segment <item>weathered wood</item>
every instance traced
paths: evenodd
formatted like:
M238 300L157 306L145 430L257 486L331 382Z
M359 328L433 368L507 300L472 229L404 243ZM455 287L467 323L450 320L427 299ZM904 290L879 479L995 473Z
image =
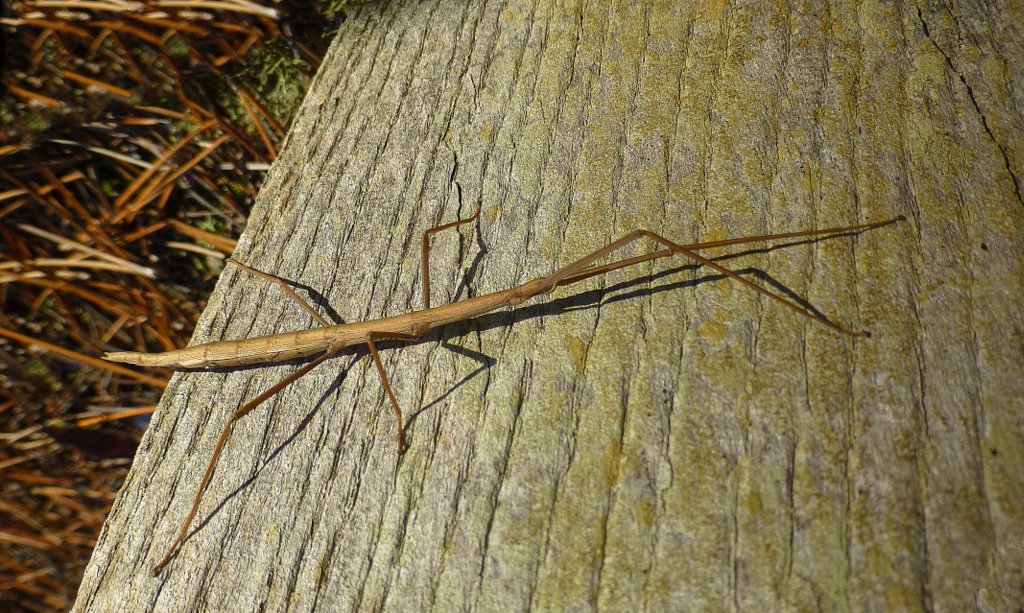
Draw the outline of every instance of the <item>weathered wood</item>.
M326 362L238 425L201 506L197 528L159 578L148 575L187 510L223 420L239 403L296 368L291 365L174 376L86 571L76 610L323 610L806 609L1014 609L1024 605L1024 297L1021 50L1019 7L954 3L654 3L631 6L429 2L365 5L342 27L263 191L235 257L314 288L349 322L400 313L418 305L418 233L485 203L479 236L438 235L432 256L434 303L514 285L577 257L638 226L684 241L870 220L904 213L911 222L877 231L727 260L732 267L757 269L839 321L874 332L871 339L842 338L732 284L672 262L623 271L564 290L553 302L495 314L402 348L382 349L400 402L418 412L408 425L409 453L396 460L392 416L372 364L360 353ZM220 281L194 339L240 338L309 326L310 318L264 282L229 269ZM462 184L465 200L460 211L452 181Z

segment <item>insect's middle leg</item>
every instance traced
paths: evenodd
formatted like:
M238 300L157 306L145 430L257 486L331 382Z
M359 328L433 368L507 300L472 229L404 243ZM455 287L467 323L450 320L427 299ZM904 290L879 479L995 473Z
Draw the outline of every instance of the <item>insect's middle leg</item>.
M388 338L393 338L401 340L416 340L421 335L371 332L366 341L373 361L376 367L386 393L395 412L398 444L397 451L399 455L403 455L407 449L405 442L403 413L391 386L378 352L374 339L381 340Z
M422 236L421 241L421 270L423 305L423 309L430 309L429 252L429 240L431 235L440 231L462 225L478 219L481 211L481 202L477 201L475 212L469 217L452 222L436 226L425 231Z

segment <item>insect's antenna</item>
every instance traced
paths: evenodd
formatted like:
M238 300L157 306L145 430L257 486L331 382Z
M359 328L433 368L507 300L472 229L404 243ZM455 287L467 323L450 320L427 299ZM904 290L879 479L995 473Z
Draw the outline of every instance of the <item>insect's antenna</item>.
M680 247L694 251L757 242L765 242L798 238L823 237L842 234L857 233L890 225L907 219L903 214L889 219L869 223L846 226L841 226L819 229L760 235L713 241L700 242L687 245L680 245Z

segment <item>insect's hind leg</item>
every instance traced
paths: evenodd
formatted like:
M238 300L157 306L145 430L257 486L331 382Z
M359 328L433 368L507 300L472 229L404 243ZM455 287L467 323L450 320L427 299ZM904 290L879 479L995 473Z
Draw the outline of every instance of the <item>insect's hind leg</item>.
M293 300L304 310L308 313L322 326L327 327L333 325L318 313L309 303L304 300L293 290L288 285L283 279L274 275L256 269L243 264L232 258L227 258L226 263L234 265L254 275L276 284Z
M462 225L478 219L481 211L481 201L477 201L475 212L469 217L452 222L436 226L429 229L424 232L421 239L421 266L423 309L430 309L429 253L430 246L429 241L431 235L440 231Z

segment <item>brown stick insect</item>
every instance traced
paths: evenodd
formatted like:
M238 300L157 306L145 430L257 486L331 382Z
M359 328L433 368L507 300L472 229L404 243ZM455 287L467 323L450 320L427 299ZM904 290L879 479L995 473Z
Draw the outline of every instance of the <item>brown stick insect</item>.
M319 354L316 358L243 405L232 414L223 428L195 497L191 510L163 558L153 569L154 576L170 561L193 521L220 454L234 424L262 403L346 347L366 344L396 416L397 452L402 455L406 451L402 412L380 360L376 342L385 339L415 341L428 331L449 324L473 318L504 307L517 305L531 298L580 281L618 269L676 254L715 271L784 306L841 334L857 337L869 336L869 332L850 330L780 294L754 283L697 252L705 250L749 243L858 233L904 220L903 216L871 223L686 244L679 244L647 230L635 230L599 249L545 276L533 279L516 287L430 308L429 238L434 233L476 220L481 212L479 203L473 216L426 230L421 239L421 265L423 309L396 316L356 323L332 325L303 300L279 277L253 269L233 260L227 260L245 270L279 285L286 294L320 323L321 327L235 341L213 342L161 353L115 352L104 355L107 360L138 365L189 368L223 367L284 361ZM660 245L661 250L600 265L594 263L631 243L646 238Z

